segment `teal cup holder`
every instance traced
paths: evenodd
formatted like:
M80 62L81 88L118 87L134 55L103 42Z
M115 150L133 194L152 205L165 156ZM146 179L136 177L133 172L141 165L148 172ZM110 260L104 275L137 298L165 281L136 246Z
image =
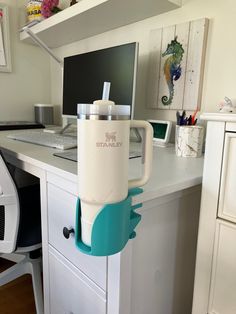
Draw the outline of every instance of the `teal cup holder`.
M75 239L76 247L82 252L89 255L98 256L108 256L120 252L125 246L128 241L136 236L135 228L141 219L141 215L134 211L142 206L142 203L132 206L132 197L143 192L142 188L134 188L129 190L127 198L121 202L105 205L97 215L92 228L91 241L91 247L84 244L81 239L81 216L80 199L77 200L76 212Z

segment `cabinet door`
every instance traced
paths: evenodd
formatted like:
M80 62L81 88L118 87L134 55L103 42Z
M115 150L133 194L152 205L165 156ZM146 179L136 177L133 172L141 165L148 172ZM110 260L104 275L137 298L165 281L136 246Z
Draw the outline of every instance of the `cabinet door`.
M48 209L49 239L49 243L61 253L72 263L86 274L90 278L97 284L105 290L106 290L106 273L107 257L100 257L90 256L82 253L76 248L75 243L75 239L73 234L71 234L69 239L66 239L63 235L63 227L74 228L75 224L76 210L76 203L77 199L75 195L69 193L49 183L48 186Z
M213 314L236 314L236 244L236 227L234 224L228 223L217 219L216 229L214 251L213 265L211 285L210 292L210 296L209 309L208 313Z
M106 293L102 289L97 286L88 278L54 249L50 247L49 258L50 302L50 314L106 314Z
M218 215L220 217L233 222L236 222L236 133L231 133L227 132L225 138L225 143L223 159L223 163L220 189L219 206Z

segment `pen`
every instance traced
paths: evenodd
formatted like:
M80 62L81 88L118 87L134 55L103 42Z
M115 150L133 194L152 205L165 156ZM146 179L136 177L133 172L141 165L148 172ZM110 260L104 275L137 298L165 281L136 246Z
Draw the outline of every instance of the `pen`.
M186 112L187 111L183 110L182 114L178 111L176 111L176 120L177 118L176 124L181 126L186 125L190 126L192 125L196 125L197 121L197 119L195 119L196 115L198 111L198 109L197 107L193 114L188 117L186 116Z
M192 116L190 115L187 122L187 125L191 125L192 123Z
M192 123L190 124L195 125L196 124L195 119L196 115L198 111L198 107L197 107L193 114L192 119Z
M185 125L186 120L185 122L186 111L184 109L183 112L181 116L180 117L180 125Z
M177 125L180 125L180 114L178 110L176 113L177 123Z

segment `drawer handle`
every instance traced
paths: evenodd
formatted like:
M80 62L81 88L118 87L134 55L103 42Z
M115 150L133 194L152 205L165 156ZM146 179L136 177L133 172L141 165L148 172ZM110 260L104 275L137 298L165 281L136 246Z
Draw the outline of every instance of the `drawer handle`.
M74 229L73 228L69 229L66 227L64 227L63 230L63 234L66 239L69 239L71 232L73 234L74 233Z

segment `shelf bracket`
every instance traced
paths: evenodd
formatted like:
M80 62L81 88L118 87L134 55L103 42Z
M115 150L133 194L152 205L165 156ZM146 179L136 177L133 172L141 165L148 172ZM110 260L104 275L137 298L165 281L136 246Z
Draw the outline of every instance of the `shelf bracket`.
M25 31L37 45L47 52L57 63L59 63L62 68L63 68L63 60L62 60L54 54L54 53L39 37L26 25L19 31Z

